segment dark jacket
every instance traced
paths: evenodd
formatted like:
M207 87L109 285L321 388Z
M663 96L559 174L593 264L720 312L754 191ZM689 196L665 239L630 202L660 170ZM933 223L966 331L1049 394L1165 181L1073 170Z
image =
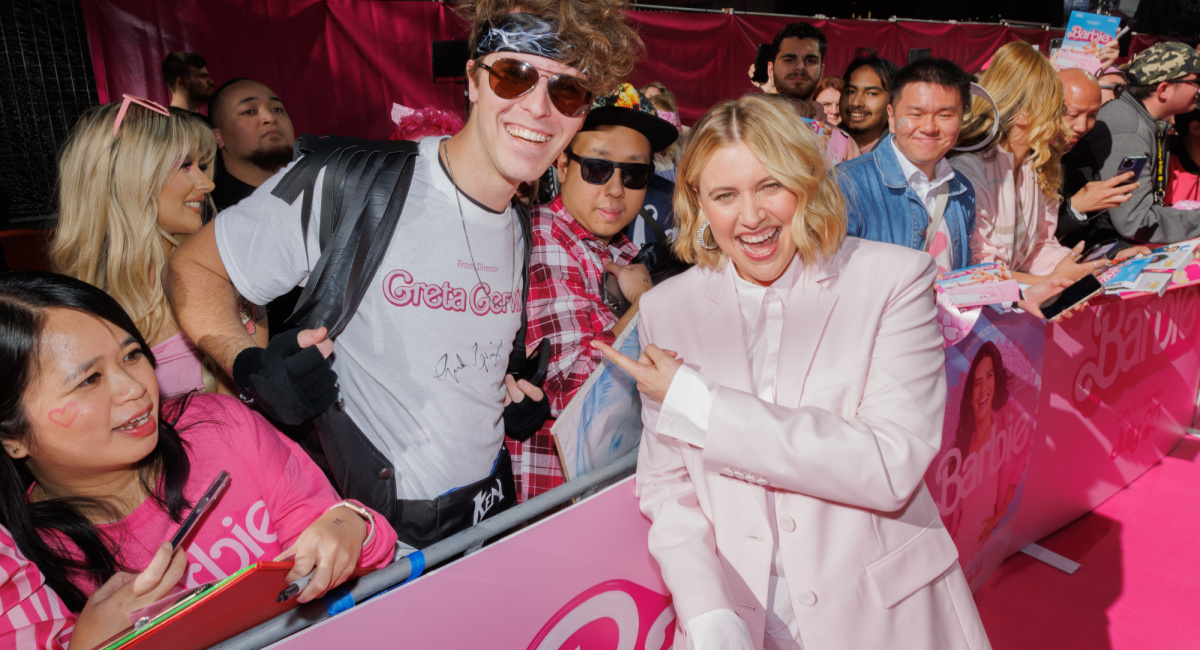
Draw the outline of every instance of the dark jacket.
M1070 197L1088 182L1111 178L1117 174L1121 161L1128 156L1147 156L1148 162L1129 201L1099 214L1086 226L1086 239L1090 244L1110 234L1137 243L1172 243L1200 236L1200 210L1180 210L1154 204L1154 178L1158 163L1155 140L1168 125L1154 120L1141 101L1126 93L1101 107L1094 129L1077 143L1064 159L1065 175L1064 197ZM1162 161L1165 176L1167 160Z

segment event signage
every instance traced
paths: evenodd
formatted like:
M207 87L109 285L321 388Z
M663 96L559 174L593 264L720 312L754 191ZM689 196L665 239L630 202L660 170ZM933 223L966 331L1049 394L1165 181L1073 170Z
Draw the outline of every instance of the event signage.
M342 647L482 648L526 648L530 650L664 650L674 645L676 616L668 593L647 547L649 522L640 514L632 476L614 486L524 530L280 642L277 647L297 650Z
M976 591L1006 558L1036 426L1041 382L1045 322L1017 312L1002 313L990 308L981 308L970 334L946 350L947 402L941 449L924 477L946 526L959 550L960 562L971 588Z
M1082 311L1071 319L1048 327L1044 360L1044 386L1039 407L1037 432L1022 504L1010 548L1013 552L1057 529L1099 505L1157 463L1176 446L1196 415L1196 399L1200 378L1200 287L1189 286L1168 291L1165 295L1115 300Z

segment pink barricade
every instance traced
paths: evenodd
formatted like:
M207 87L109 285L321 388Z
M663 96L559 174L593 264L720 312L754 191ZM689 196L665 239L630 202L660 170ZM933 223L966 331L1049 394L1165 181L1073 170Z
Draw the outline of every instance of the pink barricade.
M1165 295L1116 300L1088 308L1064 323L1050 325L1024 314L1002 314L985 308L968 335L947 351L948 405L943 446L926 477L945 522L954 535L971 585L977 589L1006 557L1095 507L1153 466L1176 445L1193 420L1200 381L1200 286L1186 286ZM558 650L622 648L660 650L673 642L675 617L670 598L646 546L648 524L638 510L632 477L604 492L505 539L281 642L284 648L368 647L495 647Z
M283 641L279 646L291 650L348 647L462 648L613 649L661 650L673 644L675 616L667 590L645 545L649 526L638 509L632 476L607 490L510 537Z
M1010 554L1090 511L1169 454L1193 422L1200 379L1200 286L1193 285L1153 296L1113 301L1088 309L1062 324L1048 327L1044 361L1045 375L1039 409L1039 420L1026 485L1009 550Z

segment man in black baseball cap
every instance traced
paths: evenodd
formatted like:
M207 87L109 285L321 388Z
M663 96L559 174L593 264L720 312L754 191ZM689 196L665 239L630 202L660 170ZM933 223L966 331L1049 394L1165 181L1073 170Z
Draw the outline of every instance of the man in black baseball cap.
M582 127L555 163L562 190L552 202L534 207L526 349L536 349L543 339L549 341L549 367L542 387L550 404L551 416L556 418L603 358L590 344L593 340L611 344L632 318L641 295L653 285L645 265L631 263L638 250L623 231L641 211L654 170L653 154L671 146L679 134L632 85L625 83L613 94L596 99ZM552 419L526 442L506 441L514 461L518 499L525 500L562 483L563 476L550 431Z
M1165 205L1167 174L1167 134L1170 117L1195 110L1200 88L1200 54L1183 43L1168 42L1157 44L1141 52L1131 61L1128 71L1130 82L1121 96L1105 104L1098 114L1096 126L1087 136L1081 139L1064 159L1066 185L1064 195L1070 196L1088 182L1114 177L1138 158L1146 157L1145 167L1129 200L1096 216L1081 234L1088 245L1115 238L1137 243L1172 243L1200 236L1200 210L1177 210Z

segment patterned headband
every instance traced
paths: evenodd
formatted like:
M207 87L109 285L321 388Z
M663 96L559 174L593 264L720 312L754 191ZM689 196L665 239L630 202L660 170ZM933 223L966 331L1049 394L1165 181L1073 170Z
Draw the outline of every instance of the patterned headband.
M488 24L481 30L474 55L476 59L491 52L514 52L535 55L559 61L563 61L564 53L559 50L558 23L527 13L511 13L493 23Z

